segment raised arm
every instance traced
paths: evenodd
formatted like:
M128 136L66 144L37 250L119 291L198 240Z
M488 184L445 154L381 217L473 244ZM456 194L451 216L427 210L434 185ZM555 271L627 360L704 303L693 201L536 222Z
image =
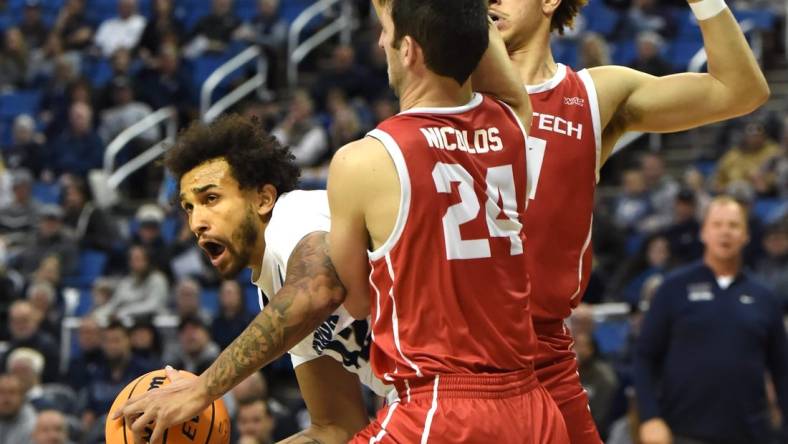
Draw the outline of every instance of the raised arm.
M598 92L602 121L605 128L603 136L603 159L609 156L617 140L625 131L664 132L680 131L750 113L767 100L769 95L769 88L753 54L735 18L728 8L713 16L699 22L708 58L708 73L686 73L656 77L627 68L612 66L594 68L590 70Z
M182 379L129 400L122 409L111 413L114 420L124 415L135 433L141 433L147 423L155 420L156 426L150 443L156 442L167 428L193 417L213 401L226 393L252 373L281 356L319 326L344 301L345 291L328 256L325 232L313 232L302 239L295 248L288 262L286 282L282 289L272 298L270 303L200 377L195 379Z
M517 114L526 129L530 130L532 115L531 104L525 89L519 78L518 74L508 56L506 48L500 33L491 19L489 25L490 42L488 48L478 66L472 75L472 82L473 90L494 97L512 107Z

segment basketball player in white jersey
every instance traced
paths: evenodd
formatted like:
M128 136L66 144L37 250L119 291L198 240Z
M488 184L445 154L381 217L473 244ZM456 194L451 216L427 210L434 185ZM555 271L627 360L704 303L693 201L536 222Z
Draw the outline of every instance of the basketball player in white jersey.
M532 182L531 197L525 225L529 246L528 264L531 277L533 318L541 349L536 360L537 375L561 408L573 444L601 444L589 411L586 394L580 385L571 337L563 322L582 298L591 270L591 227L595 185L602 166L612 153L617 141L627 131L660 132L680 131L752 112L768 98L769 90L764 77L735 19L722 0L692 1L690 5L698 20L708 56L708 73L683 73L660 78L620 66L603 66L577 72L554 61L550 47L551 33L570 26L586 0L490 0L490 14L504 38L510 57L530 95L534 114L529 140L529 178ZM642 418L641 437L645 444L669 443L670 432L660 418ZM565 217L568 208L573 213L571 218Z
M116 418L124 415L136 432L152 421L157 422L151 442L157 442L168 427L190 418L252 373L289 350L301 391L311 417L311 428L289 439L286 443L344 443L368 422L360 394L359 379L379 396L394 393L372 376L369 364L368 321L353 322L341 306L346 294L326 253L325 236L330 227L327 199L323 191L292 191L298 175L286 152L273 138L263 135L251 123L232 115L208 126L196 124L179 139L179 143L167 155L166 164L179 180L182 205L200 245L223 276L232 277L244 267L251 267L264 309L251 324L198 379L180 379L175 370L168 369L168 374L175 383L131 399L124 407L110 414ZM494 53L484 58L478 69L497 73L508 68L509 63L501 42ZM518 87L512 71L508 84L491 86L490 93Z

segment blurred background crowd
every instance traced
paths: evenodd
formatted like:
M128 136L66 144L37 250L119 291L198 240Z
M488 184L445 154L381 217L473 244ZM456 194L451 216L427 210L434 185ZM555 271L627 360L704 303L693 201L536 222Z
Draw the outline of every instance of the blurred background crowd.
M255 78L254 92L226 109L259 118L261 124L291 148L302 170L302 188L324 188L327 163L334 151L397 112L397 101L388 91L385 56L377 44L379 28L366 0L323 1L326 7L309 13L318 2L295 0L0 0L0 379L0 443L102 443L105 414L120 389L135 376L167 364L200 374L260 310L248 273L233 281L221 281L196 245L173 198L174 185L148 149L172 133L167 123L155 123L125 138L127 128L165 108L175 129L207 116L209 106ZM650 298L668 271L700 258L699 220L712 195L728 192L750 209L750 242L745 252L745 264L776 291L788 311L788 117L788 66L785 59L785 1L741 0L732 4L768 76L774 97L762 110L741 119L678 134L636 136L603 168L594 221L594 268L591 285L571 321L583 381L601 434L612 443L628 443L637 417L632 386L632 345ZM703 68L701 33L682 0L591 0L574 30L554 39L555 59L577 69L615 62L657 75ZM234 440L262 444L287 436L309 424L287 356L251 378L225 398L234 420ZM211 74L252 47L254 59L216 82ZM347 30L315 44L308 40L338 27ZM143 157L144 161L119 176L111 176Z

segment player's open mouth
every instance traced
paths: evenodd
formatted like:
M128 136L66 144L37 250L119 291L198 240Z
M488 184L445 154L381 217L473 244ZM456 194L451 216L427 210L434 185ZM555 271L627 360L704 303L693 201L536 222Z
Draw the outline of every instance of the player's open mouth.
M220 260L226 251L226 247L220 243L215 241L209 240L204 241L200 242L200 247L206 252L214 266L217 266Z

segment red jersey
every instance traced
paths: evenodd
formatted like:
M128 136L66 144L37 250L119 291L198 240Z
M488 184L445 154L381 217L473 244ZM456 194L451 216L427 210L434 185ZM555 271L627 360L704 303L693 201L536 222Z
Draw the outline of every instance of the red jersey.
M401 197L399 213L392 235L380 249L369 253L372 302L372 336L371 363L376 375L388 382L438 374L499 373L520 370L531 365L536 346L528 302L529 285L525 268L525 237L521 222L527 205L526 134L514 112L504 104L476 93L469 104L457 108L411 109L385 121L368 135L383 143L395 164L401 184Z
M591 232L595 191L600 164L601 144L601 126L596 93L591 77L586 70L576 72L559 63L555 76L544 84L527 87L534 112L528 146L530 198L525 227L528 240L527 269L531 277L532 312L535 320L560 320L570 316L572 308L578 305L588 284L592 263Z

